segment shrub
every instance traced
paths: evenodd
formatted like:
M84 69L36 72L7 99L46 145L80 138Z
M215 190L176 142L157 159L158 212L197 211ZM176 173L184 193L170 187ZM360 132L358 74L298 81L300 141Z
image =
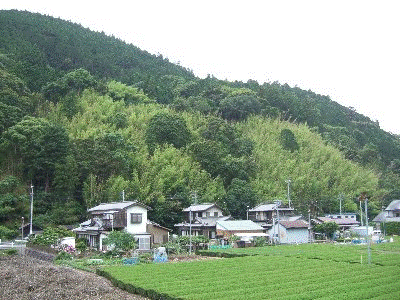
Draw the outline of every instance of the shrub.
M257 247L263 247L267 245L266 239L263 237L256 237L254 240L254 246Z
M8 227L1 225L0 226L0 239L3 240L10 240L14 238L18 235L17 231L8 228Z
M400 235L400 222L387 222L389 223L385 223L384 226L386 234L387 235Z
M73 258L73 256L69 253L64 251L60 251L62 252L59 252L55 258L55 260L72 260Z

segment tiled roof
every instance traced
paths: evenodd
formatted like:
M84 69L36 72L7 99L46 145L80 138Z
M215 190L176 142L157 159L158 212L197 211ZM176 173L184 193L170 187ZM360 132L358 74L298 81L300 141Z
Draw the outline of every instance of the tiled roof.
M296 220L294 221L280 221L279 223L286 228L308 228L308 223L303 220Z
M191 205L191 206L184 209L182 210L186 212L193 211L191 212L199 211L203 211L207 210L212 207L218 205L211 203L205 203L201 204Z
M196 219L192 222L192 226L203 227L212 227L216 225L216 222L223 221L227 220L231 218L231 216L222 216L224 217L220 217L216 218L217 217L211 218L194 218ZM176 224L174 225L175 227L188 226L190 225L189 222L184 222L182 223Z
M339 225L358 225L359 223L358 221L352 218L342 218L340 219L336 218L322 217L318 217L317 219L323 222L334 222Z
M219 225L225 229L226 230L232 231L249 230L258 230L262 231L263 229L264 228L250 220L237 220L235 221L217 221L217 225Z
M118 211L134 205L142 206L148 209L150 209L150 208L142 204L137 201L126 201L122 202L104 203L88 209L88 212L101 211Z
M264 204L259 204L259 205L251 209L248 210L251 212L256 212L271 211L276 210L276 204L274 203L262 203ZM278 209L279 210L293 210L293 208L289 208L280 206Z
M400 210L400 200L393 200L388 206L385 210L387 211Z

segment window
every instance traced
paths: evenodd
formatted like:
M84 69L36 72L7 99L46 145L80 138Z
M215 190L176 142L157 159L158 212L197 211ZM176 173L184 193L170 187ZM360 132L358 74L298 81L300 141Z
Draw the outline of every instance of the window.
M138 224L142 223L142 214L138 213L131 213L131 224Z
M206 212L206 217L210 217L210 212Z
M218 212L214 212L214 217L218 217Z
M149 250L150 248L150 237L139 237L138 240L138 249L141 250Z

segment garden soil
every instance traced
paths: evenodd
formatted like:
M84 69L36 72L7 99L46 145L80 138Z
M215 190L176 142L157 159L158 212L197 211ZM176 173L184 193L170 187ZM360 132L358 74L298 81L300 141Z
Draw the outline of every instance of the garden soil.
M12 300L16 299L21 300L55 300L62 299L81 300L86 299L95 300L99 299L110 300L119 300L123 299L130 300L147 300L144 297L130 294L115 287L106 279L97 275L92 273L54 265L51 263L38 260L24 256L0 256L0 300Z

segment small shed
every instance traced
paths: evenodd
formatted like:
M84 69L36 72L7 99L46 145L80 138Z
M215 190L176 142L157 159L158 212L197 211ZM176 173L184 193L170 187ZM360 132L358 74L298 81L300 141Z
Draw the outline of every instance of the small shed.
M247 242L251 242L254 238L259 237L268 237L268 234L266 233L264 228L254 222L250 220L235 220L233 221L217 221L216 226L217 233L217 237L226 239L234 235L238 236L243 241Z
M270 236L274 237L274 241L278 242L282 244L293 244L308 243L310 240L309 224L303 220L300 219L292 221L280 221L279 223L276 221L272 227L269 232Z

